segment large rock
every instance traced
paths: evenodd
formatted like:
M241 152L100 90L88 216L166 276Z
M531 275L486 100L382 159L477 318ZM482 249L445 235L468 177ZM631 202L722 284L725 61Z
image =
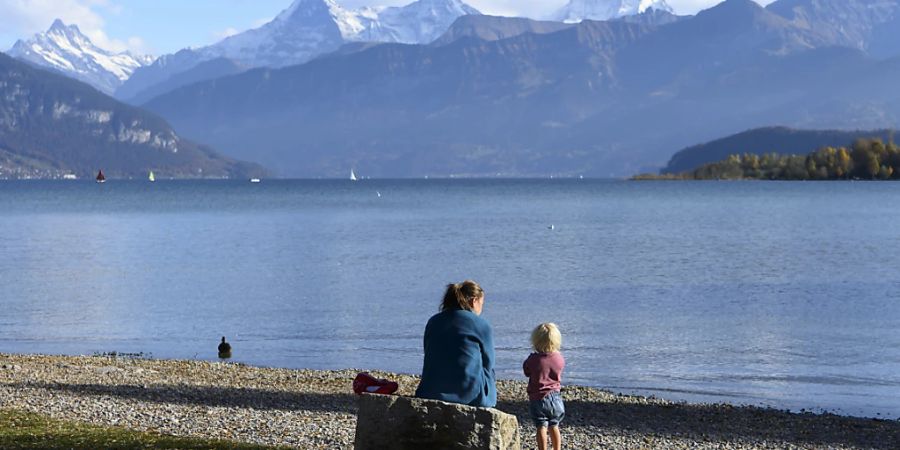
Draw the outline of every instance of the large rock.
M460 450L464 449L503 450L521 450L517 417L491 408L480 408L439 401L389 395L365 394L360 397L354 449L359 450L380 450L384 449L401 450Z

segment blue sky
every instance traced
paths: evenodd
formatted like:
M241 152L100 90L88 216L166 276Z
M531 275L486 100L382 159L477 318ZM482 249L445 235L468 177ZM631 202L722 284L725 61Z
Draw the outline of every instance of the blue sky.
M174 52L185 47L211 44L230 34L259 26L290 5L293 0L0 0L0 51L8 50L16 40L47 29L55 18L60 18L68 24L75 24L99 46L118 51L127 49L156 55ZM467 0L468 3L486 13L498 15L514 15L540 18L564 5L568 0ZM692 14L721 0L667 0L679 14ZM368 5L403 5L413 0L337 0L343 7L352 8ZM773 0L756 0L764 5Z

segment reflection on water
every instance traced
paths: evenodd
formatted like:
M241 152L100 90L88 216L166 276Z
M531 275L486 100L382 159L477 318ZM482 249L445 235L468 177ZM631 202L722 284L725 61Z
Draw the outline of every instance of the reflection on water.
M540 321L556 321L563 331L568 381L677 399L747 403L893 417L900 415L900 298L898 210L890 208L900 197L896 183L642 183L576 180L363 181L355 183L340 181L273 181L256 185L229 181L84 183L78 182L0 182L0 352L94 353L110 351L151 353L154 357L215 359L218 340L225 334L234 347L234 361L288 367L381 369L417 373L421 364L421 335L426 319L435 312L445 283L473 277L488 291L485 315L495 326L500 377L519 378L529 330Z

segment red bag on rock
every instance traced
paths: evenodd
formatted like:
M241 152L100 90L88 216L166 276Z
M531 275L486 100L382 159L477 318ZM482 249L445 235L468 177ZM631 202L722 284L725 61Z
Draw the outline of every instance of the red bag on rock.
M384 379L379 379L372 377L368 372L360 372L353 381L353 389L356 394L368 393L387 394L391 394L398 390L399 386L396 382Z

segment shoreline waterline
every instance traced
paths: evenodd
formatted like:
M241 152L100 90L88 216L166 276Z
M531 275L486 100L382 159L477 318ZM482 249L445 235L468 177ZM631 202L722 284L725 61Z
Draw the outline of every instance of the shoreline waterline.
M175 435L227 439L243 442L323 448L352 448L355 425L356 398L350 386L357 369L330 371L258 367L241 364L191 360L170 360L93 356L67 356L0 354L0 408L25 410L58 418L158 432ZM900 444L900 421L856 418L829 414L800 414L771 409L723 404L694 404L618 394L580 386L564 386L568 417L561 428L567 448L737 448L897 448ZM517 415L524 444L529 444L535 430L528 420L524 381L498 380L499 409ZM374 371L374 375L399 381L401 395L412 395L419 379L415 376Z

